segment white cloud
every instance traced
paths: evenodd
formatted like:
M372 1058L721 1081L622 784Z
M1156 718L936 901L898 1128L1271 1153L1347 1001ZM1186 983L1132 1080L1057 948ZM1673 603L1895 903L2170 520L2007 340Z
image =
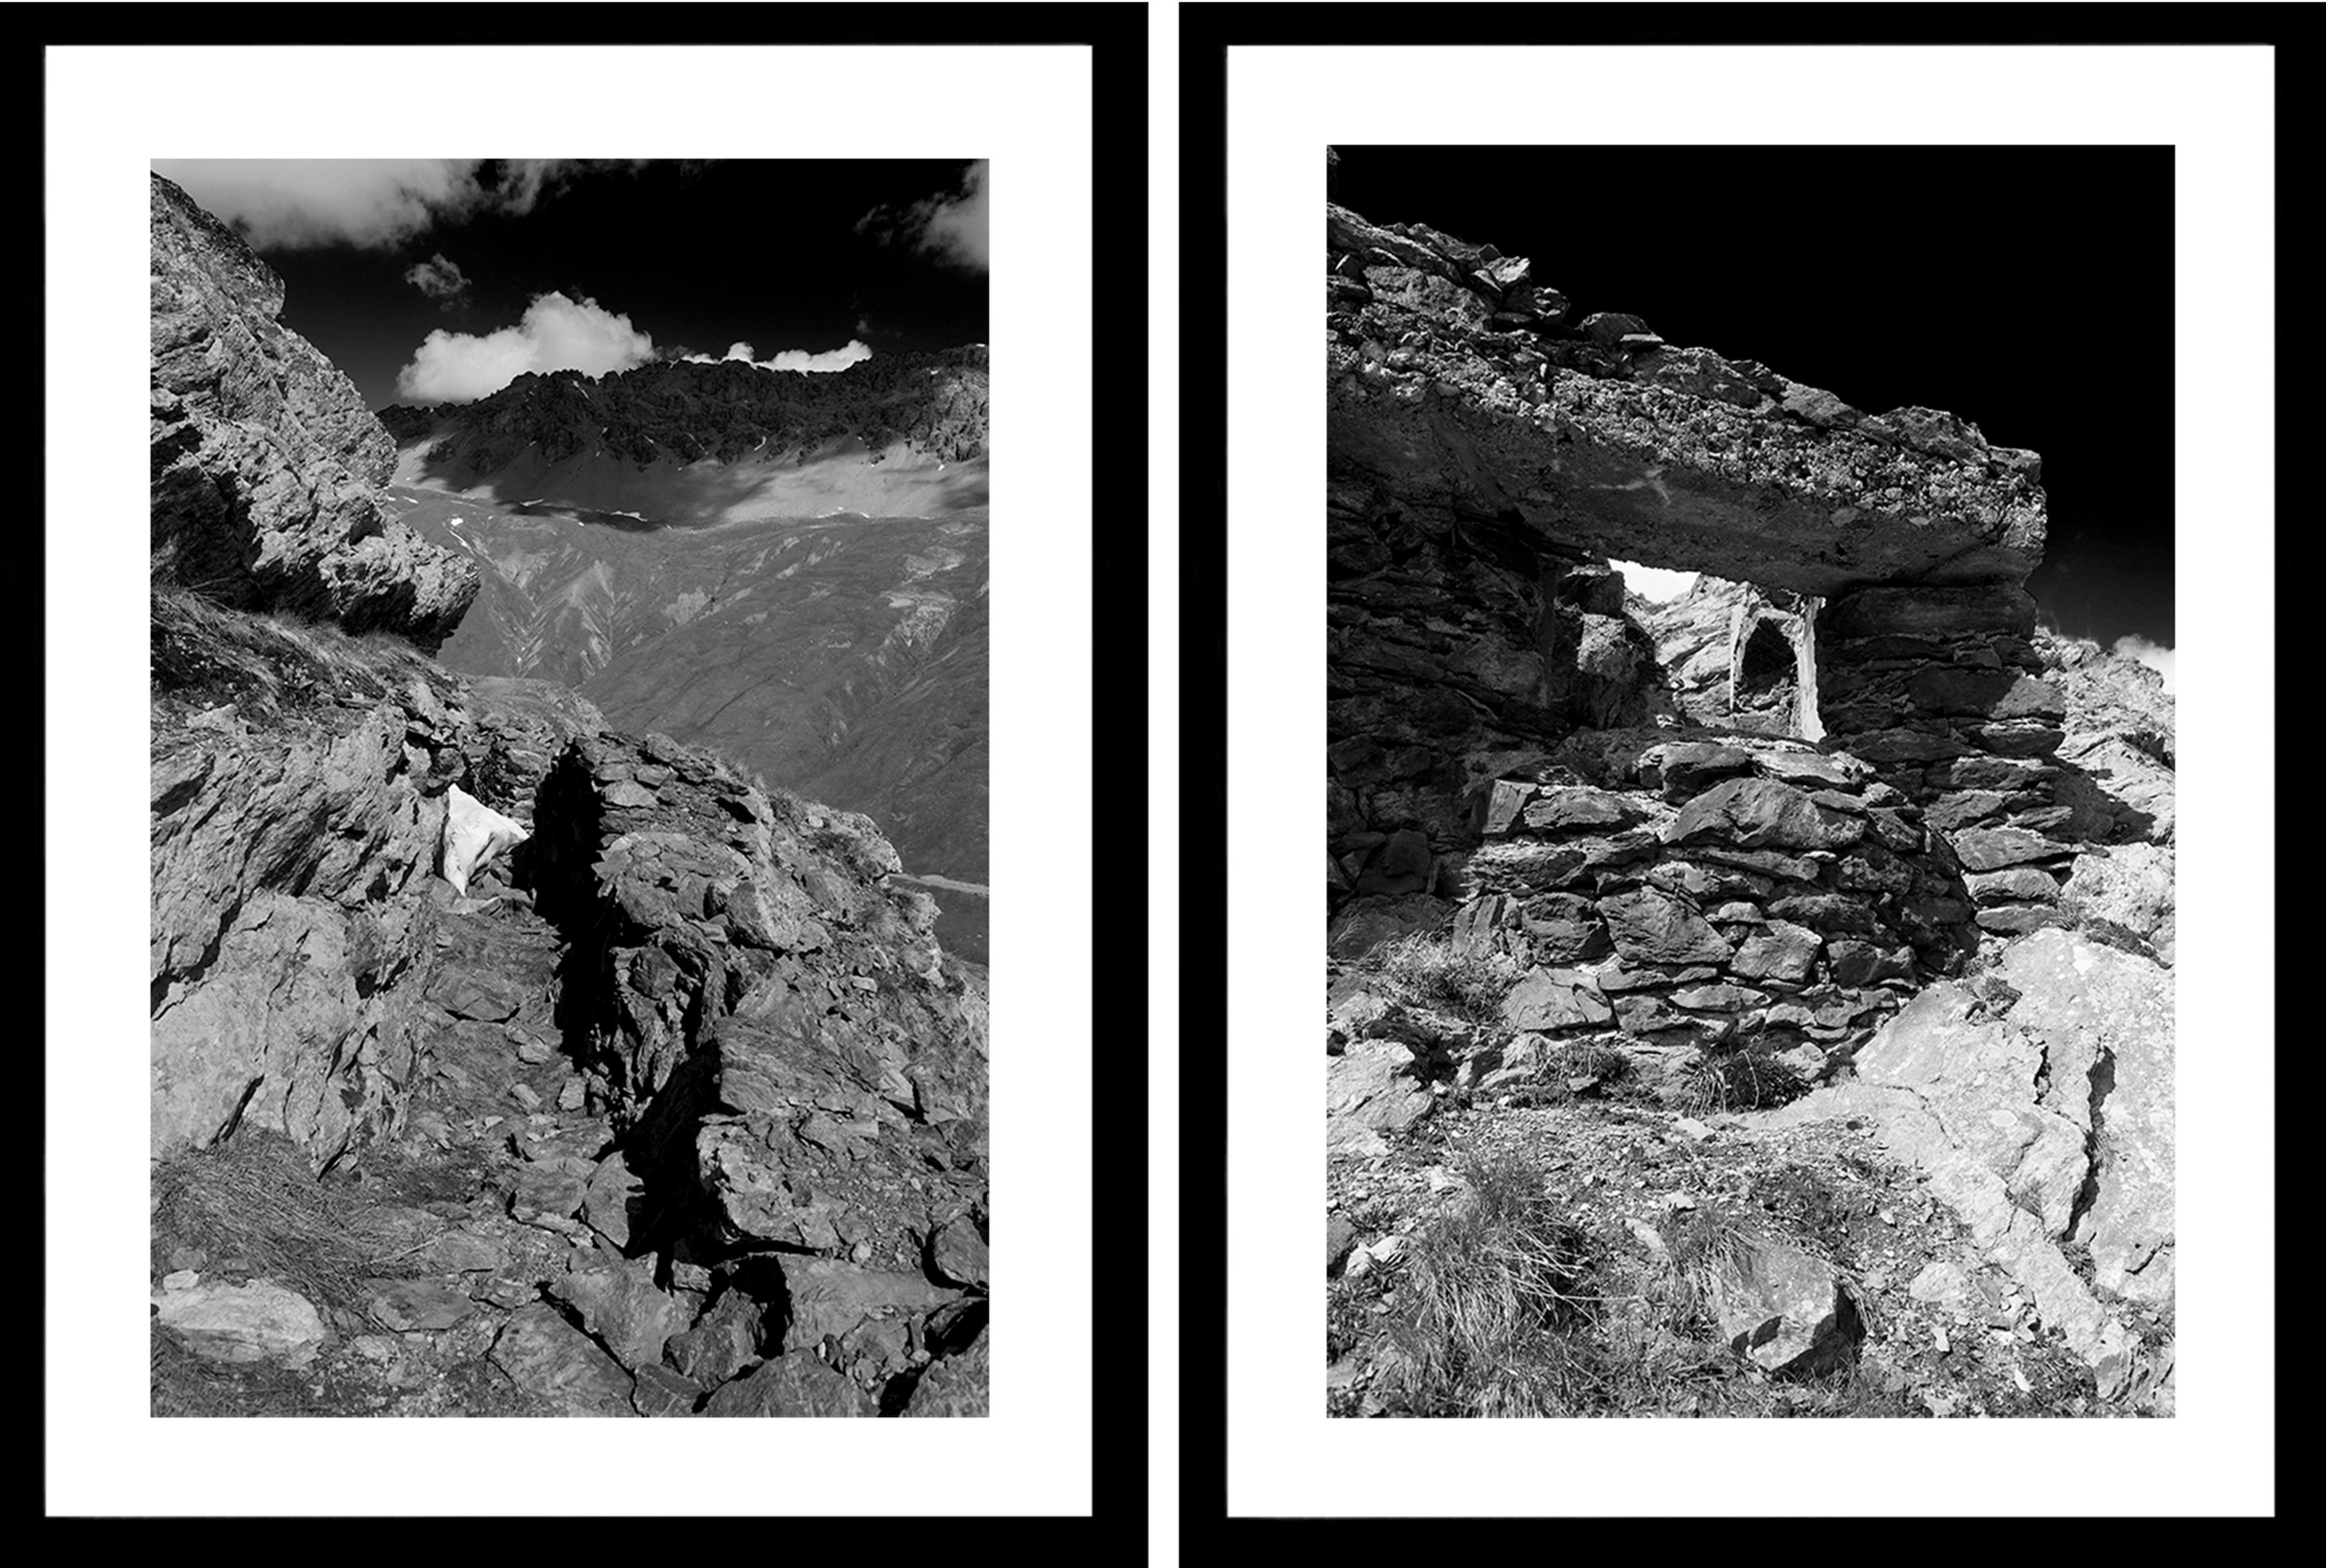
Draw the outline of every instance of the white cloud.
M454 220L490 210L522 214L594 161L438 159L422 160L160 160L153 161L153 170L183 187L200 205L237 229L256 248L302 248L341 244L384 249L407 242L442 220Z
M456 264L438 252L427 261L415 264L403 274L404 281L415 286L430 298L442 302L448 306L464 295L470 286L470 281Z
M766 370L801 372L833 372L872 357L873 350L861 341L852 340L840 349L820 352L795 350L779 351L765 360L755 358L753 346L746 341L732 343L721 358L701 354L684 356L688 362L712 363L730 361L746 362Z
M1611 565L1623 574L1626 589L1653 602L1670 601L1685 593L1697 581L1698 573L1655 568L1623 561L1612 561Z
M954 189L930 196L898 210L885 206L873 208L857 225L858 232L877 234L883 244L901 239L917 251L946 264L974 272L990 270L990 161L979 160L967 165Z
M2175 693L2175 650L2134 634L2119 638L2114 646L2114 652L2119 657L2131 658L2160 673L2163 679L2163 689L2168 695Z
M571 369L593 376L627 369L654 359L652 337L634 328L628 316L609 313L587 297L576 303L560 292L535 297L519 323L482 336L433 331L397 376L398 397L423 403L473 401L495 392L522 374Z

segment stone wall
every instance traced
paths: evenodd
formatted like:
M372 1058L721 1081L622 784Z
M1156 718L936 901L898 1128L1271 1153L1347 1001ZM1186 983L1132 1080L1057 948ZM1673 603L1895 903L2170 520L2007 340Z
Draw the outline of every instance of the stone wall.
M1683 1064L1702 1050L1754 1044L1781 1055L1806 1079L1822 1076L1931 976L1954 972L1975 942L1966 934L1974 911L1946 841L1926 831L1921 812L1859 759L1748 733L1717 741L1676 741L1633 731L1586 752L1575 747L1495 779L1482 793L1477 848L1449 854L1437 863L1432 886L1452 909L1451 939L1471 952L1513 957L1529 971L1504 1012L1510 1029L1549 1036L1619 1028L1630 1046Z

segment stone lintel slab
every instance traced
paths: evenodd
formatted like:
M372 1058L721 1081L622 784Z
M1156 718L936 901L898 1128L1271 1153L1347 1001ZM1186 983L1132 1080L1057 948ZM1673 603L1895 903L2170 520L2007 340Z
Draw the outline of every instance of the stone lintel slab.
M1369 483L1380 506L1486 518L1515 517L1561 546L1828 598L1877 582L2018 584L2041 561L2046 518L2041 487L1986 463L1931 457L1847 430L1825 430L1664 388L1564 373L1525 392L1479 354L1425 348L1404 372L1365 362L1359 350L1336 344L1329 350L1328 449L1333 472Z

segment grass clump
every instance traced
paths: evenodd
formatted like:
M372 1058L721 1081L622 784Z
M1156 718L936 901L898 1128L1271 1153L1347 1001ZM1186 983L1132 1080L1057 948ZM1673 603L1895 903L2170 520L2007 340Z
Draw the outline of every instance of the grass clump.
M1414 933L1384 944L1373 957L1373 969L1389 987L1409 1002L1478 1023L1498 1020L1503 1002L1524 974L1518 961L1504 954L1464 948L1441 934Z
M1742 1050L1702 1056L1683 1069L1669 1101L1678 1109L1693 1115L1772 1108L1800 1097L1810 1087L1802 1075L1764 1047L1749 1046Z
M1410 1324L1422 1399L1443 1413L1492 1416L1571 1414L1578 1358L1571 1336L1588 1326L1597 1304L1592 1285L1596 1258L1589 1237L1545 1194L1542 1169L1526 1155L1508 1154L1465 1162L1465 1197L1459 1206L1416 1233L1406 1270L1414 1305Z
M154 1168L152 1265L156 1275L169 1271L168 1254L178 1246L195 1246L209 1255L205 1274L225 1270L237 1280L273 1279L296 1291L321 1309L367 1311L366 1280L411 1272L390 1248L371 1244L363 1218L374 1201L318 1179L297 1146L271 1132L246 1131L214 1148L178 1156Z

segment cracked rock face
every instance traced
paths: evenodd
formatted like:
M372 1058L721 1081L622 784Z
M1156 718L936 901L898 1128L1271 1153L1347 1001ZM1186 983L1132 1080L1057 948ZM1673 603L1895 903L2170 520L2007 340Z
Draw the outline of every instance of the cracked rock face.
M394 470L395 444L346 377L302 338L280 325L283 282L230 231L169 181L152 176L151 388L152 535L158 569L227 604L284 610L358 631L384 628L433 650L453 630L479 590L475 565L388 523L382 488Z
M1856 1056L1857 1078L1752 1120L1772 1127L1858 1116L1869 1121L1893 1153L1930 1172L1933 1191L1958 1215L1981 1246L2030 1291L2042 1317L2101 1372L2103 1393L2132 1377L2133 1339L2107 1300L2169 1308L2172 1299L2173 1203L2172 975L2158 964L2051 929L2015 942L2002 954L1985 989L1951 981L1925 990ZM2090 1278L2079 1275L2060 1246L2070 1240L2089 1247Z

